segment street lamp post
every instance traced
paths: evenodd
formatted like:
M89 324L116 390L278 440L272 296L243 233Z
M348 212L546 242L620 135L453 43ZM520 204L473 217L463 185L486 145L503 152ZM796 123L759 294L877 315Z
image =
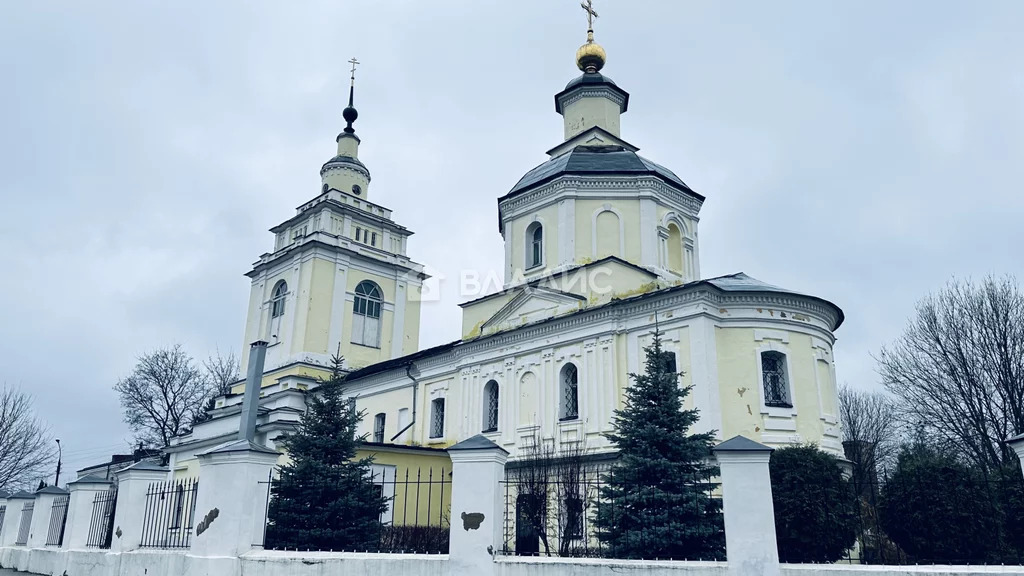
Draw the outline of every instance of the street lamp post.
M58 448L58 461L57 465L55 481L54 486L59 488L59 481L61 470L62 458L62 454L60 441L59 437L56 441Z

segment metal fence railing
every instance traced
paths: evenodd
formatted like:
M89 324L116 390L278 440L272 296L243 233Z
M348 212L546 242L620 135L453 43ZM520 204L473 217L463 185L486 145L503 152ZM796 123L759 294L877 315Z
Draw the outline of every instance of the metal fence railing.
M194 477L175 481L151 483L147 491L141 542L139 547L148 548L186 548L190 546L194 523L196 500L199 483Z
M14 545L22 546L26 545L28 541L34 509L34 501L24 503L22 510L18 534Z
M671 560L710 560L725 559L714 551L695 552L693 557L674 557L650 547L646 555L631 553L625 556L620 542L643 542L649 538L653 544L658 527L622 521L602 532L598 525L597 517L602 508L608 518L623 518L628 505L623 503L650 489L651 485L638 483L618 484L622 500L608 498L601 489L609 485L610 465L586 465L567 474L564 467L560 473L557 462L548 469L529 470L530 465L508 468L503 486L505 505L503 532L504 542L501 552L506 555L531 556L636 558ZM716 492L719 485L709 477L700 477L689 483L696 495L694 505L700 508L695 515L717 535L708 540L719 539L724 553L724 532L720 498Z
M0 505L0 533L2 533L2 531L6 514L6 505Z
M51 507L51 512L46 542L45 546L62 546L64 537L69 501L69 495L62 495L55 498Z
M87 537L86 546L109 550L112 541L113 527L113 521L116 507L117 487L113 487L108 490L96 494L93 501L89 532Z
M370 478L380 495L387 499L387 508L380 517L380 530L376 547L368 551L388 553L447 553L449 541L451 493L451 470L443 468L423 467L402 469L389 465L375 465ZM271 512L274 499L278 497L279 480L272 477L259 483L267 487L267 529L264 534L264 549L284 549L301 548L309 544L287 543L275 538L274 519ZM332 543L315 544L312 549L331 549ZM338 543L334 549L340 551L345 548L345 543Z

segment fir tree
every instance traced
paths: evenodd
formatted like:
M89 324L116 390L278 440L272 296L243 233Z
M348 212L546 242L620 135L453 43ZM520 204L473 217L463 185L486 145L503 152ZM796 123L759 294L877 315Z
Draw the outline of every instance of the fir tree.
M363 415L340 394L343 383L342 358L334 356L330 378L322 381L317 389L308 393L307 410L296 433L287 436L282 442L292 461L280 469L280 479L273 484L266 539L267 547L318 550L376 550L379 544L381 528L380 517L387 509L386 500L370 479L372 458L355 459L356 451L365 438L356 436L357 427Z
M683 401L691 387L679 387L679 375L671 364L671 353L663 352L660 334L656 328L652 344L646 348L646 369L644 374L629 374L634 384L626 389L623 409L614 411L613 432L605 435L619 451L618 459L603 480L595 521L598 539L604 544L606 555L617 558L712 559L724 558L724 538L719 501L710 496L710 479L718 475L718 468L707 463L714 436L712 432L688 434L689 428L698 421L698 409L683 410Z

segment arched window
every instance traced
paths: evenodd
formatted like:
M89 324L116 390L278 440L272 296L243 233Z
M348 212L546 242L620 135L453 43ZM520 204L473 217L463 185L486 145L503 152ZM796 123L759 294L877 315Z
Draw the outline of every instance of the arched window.
M667 268L672 272L680 275L684 275L683 247L683 236L681 231L677 224L673 222L668 224L667 253Z
M375 415L374 421L373 442L378 443L383 443L385 435L386 413L379 413Z
M380 348L380 333L382 297L380 288L374 283L369 281L362 281L356 286L353 307L352 343L375 348Z
M568 363L562 368L560 378L560 420L570 420L578 418L579 414L578 403L578 372L577 368L574 364Z
M483 432L492 432L496 431L498 427L499 393L499 386L496 381L492 380L484 386L484 397Z
M543 226L538 222L533 222L528 227L526 231L526 238L527 242L526 251L526 267L527 269L543 265Z
M283 316L285 311L285 301L287 293L287 286L286 281L282 280L277 282L272 292L271 307L271 318L277 318Z
M766 351L761 353L761 364L765 406L791 408L792 402L789 393L789 386L786 365L786 358L783 353L775 351Z

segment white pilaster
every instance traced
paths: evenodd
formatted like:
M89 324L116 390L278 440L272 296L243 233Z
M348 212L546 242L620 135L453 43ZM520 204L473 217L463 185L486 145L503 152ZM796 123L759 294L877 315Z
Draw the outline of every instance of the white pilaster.
M693 389L694 407L700 411L700 419L696 425L696 432L715 430L721 438L722 422L718 376L718 364L715 322L707 316L697 316L691 323L687 332L690 339L690 373Z
M168 469L143 461L117 472L118 490L114 523L114 533L111 546L111 552L126 552L139 548L142 536L147 495L147 491L152 483L166 481L169 473Z
M654 200L650 198L642 198L640 201L640 225L641 265L647 267L655 267L660 266L660 261L658 255L658 248L659 246L657 232L657 206Z
M402 351L404 343L405 333L404 328L408 286L406 282L396 280L396 292L394 296L394 306L392 336L392 343L390 353L390 358L397 358L403 355Z
M558 207L558 266L565 268L571 267L575 260L575 199L571 198L567 198L559 202Z
M56 487L46 487L36 492L35 507L32 518L29 538L27 544L27 548L43 548L46 544L54 503L56 499L67 495L67 491Z
M112 488L112 482L97 478L87 477L67 484L70 491L63 547L69 550L85 550L92 522L94 500Z
M199 454L201 484L196 503L195 534L189 555L204 558L234 558L262 544L266 514L268 478L279 457L279 452L244 440L239 440Z
M722 483L722 494L727 560L730 576L780 576L769 465L770 456L773 449L741 436L737 436L713 448L720 467Z
M332 355L337 353L344 337L345 319L345 310L348 305L347 296L347 266L343 263L337 263L335 267L335 275L331 306L327 355Z
M34 502L34 496L28 493L22 492L13 495L7 498L7 506L4 523L0 530L0 547L7 547L14 546L19 532L23 509L25 504L29 502Z
M496 573L493 555L503 545L502 533L504 509L500 482L504 480L504 468L509 453L481 435L477 435L451 447L448 451L453 467L452 475L451 520L449 564L451 575L491 576Z

